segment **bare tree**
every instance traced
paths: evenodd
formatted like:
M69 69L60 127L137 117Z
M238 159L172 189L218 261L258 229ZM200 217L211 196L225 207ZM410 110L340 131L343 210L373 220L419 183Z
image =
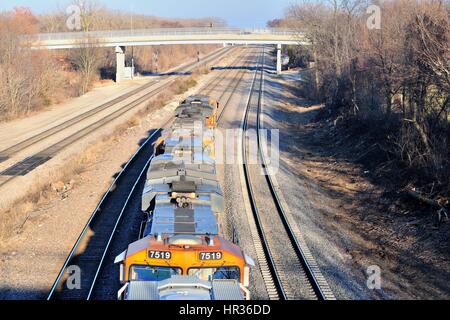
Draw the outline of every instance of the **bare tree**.
M87 38L84 40L80 41L79 48L71 51L71 61L79 72L81 73L81 81L79 90L79 94L82 95L89 91L91 85L97 73L99 66L100 59L99 50L95 45L95 39Z
M93 30L98 29L99 12L102 8L99 3L95 0L73 0L72 4L80 8L81 28L83 32L88 32Z

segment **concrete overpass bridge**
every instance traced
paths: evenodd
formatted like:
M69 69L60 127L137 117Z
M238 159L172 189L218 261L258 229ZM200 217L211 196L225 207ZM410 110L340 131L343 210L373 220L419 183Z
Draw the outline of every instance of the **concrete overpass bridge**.
M281 45L309 45L308 41L303 34L290 29L251 29L229 28L215 28L201 27L199 28L170 28L102 31L84 32L46 33L34 35L26 38L27 42L34 49L47 49L47 50L80 48L89 46L92 47L114 47L116 52L117 67L116 80L119 81L123 77L125 66L125 50L127 46L144 46L178 44L230 44L243 45L254 44L277 45L277 72L281 72Z

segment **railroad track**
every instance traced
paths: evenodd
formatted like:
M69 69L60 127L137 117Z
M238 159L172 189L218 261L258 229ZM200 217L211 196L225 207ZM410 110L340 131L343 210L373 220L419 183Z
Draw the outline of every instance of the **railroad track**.
M211 96L216 88L227 79L227 75L228 76L234 72L237 74L229 78L228 84L224 87L229 88L230 86L231 90L224 104L222 99L226 96L228 90L223 90L220 96L215 99L225 106L233 95L237 87L245 74L245 70L237 70L232 67L234 65L242 66L242 65L252 54L252 52L242 57L236 57L227 67L226 71L209 83L202 87L199 91L203 94ZM220 120L222 114L225 108L221 108L221 112L219 113L218 120Z
M136 240L142 216L140 211L141 193L145 181L144 176L153 154L152 142L157 139L162 129L157 129L146 139L142 145L130 159L108 189L94 211L64 263L46 299L115 299L119 287L116 267L113 263L114 257L125 249L128 244ZM67 283L73 266L77 266L81 271L81 285L79 289L69 289ZM169 120L163 127L167 126L173 120ZM217 87L221 82L216 82Z
M46 148L23 160L16 163L0 172L0 187L18 176L22 176L49 160L62 150L68 146L110 122L118 118L142 103L161 92L172 84L177 79L172 79L138 98L126 104L103 118L68 136ZM159 81L152 81L128 93L99 106L87 112L66 121L58 125L25 140L7 149L0 151L0 161L4 161L23 150L47 138L99 113L104 110L133 96L144 90L149 89ZM231 50L232 49L216 52L211 55L201 62L203 64L219 58ZM185 66L181 66L171 71L171 73L179 71L189 71L200 63L197 62L193 62ZM163 77L160 81L166 80L169 75Z
M249 218L251 235L255 244L256 253L268 294L270 299L317 299L321 300L335 299L333 294L306 245L293 219L286 211L282 203L281 198L268 171L268 167L262 147L260 135L261 121L260 115L263 95L264 77L264 67L259 70L260 75L257 80L257 71L255 73L246 106L242 124L244 132L249 129L256 129L257 145L257 163L249 163L250 146L244 134L242 138L243 173L252 215ZM256 109L252 115L251 109ZM253 125L249 124L253 119Z
M224 108L228 105L236 90L245 75L247 70L243 69L237 69L236 75L231 77L226 86L226 88L230 87L231 89L230 94L223 100L227 94L227 90L224 90L221 94L216 100L220 102L223 107L221 109L218 116L217 121L219 122L226 108ZM226 76L236 70L232 68L227 70L227 72L220 77L216 78L217 82L212 82L203 87L200 91L207 95L212 95L214 89L227 78ZM229 66L229 67L233 65L237 64L241 66L246 59L250 57L252 53L251 53L241 58L237 57Z

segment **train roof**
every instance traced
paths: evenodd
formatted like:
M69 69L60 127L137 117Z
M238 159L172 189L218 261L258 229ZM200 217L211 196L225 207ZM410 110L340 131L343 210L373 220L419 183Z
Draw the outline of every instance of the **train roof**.
M197 95L192 95L187 97L182 103L189 103L187 104L194 102L200 102L207 103L209 104L212 98L210 96L206 95L196 94Z
M175 114L177 118L182 119L191 119L198 120L206 118L212 116L212 115L214 111L214 107L209 104L200 103L198 104L182 104L178 106L175 110Z
M169 184L158 184L156 185L150 185L145 187L142 202L142 210L146 211L150 206L150 204L153 199L157 199L155 206L155 211L159 204L165 201L168 203L174 200L171 193L174 192L182 195L195 193L195 197L184 197L185 201L196 210L198 205L204 205L209 206L210 210L215 213L220 213L224 211L224 201L220 186L208 185L181 184L181 188L177 183L175 187Z
M188 164L182 161L178 162L167 162L163 161L157 162L152 162L147 173L146 181L143 193L172 192L180 192L185 193L194 192L198 194L213 192L222 195L219 182L218 183L214 165L210 163ZM157 158L164 158L167 154L156 157Z
M199 123L197 127L194 127L195 122L189 121L191 122L187 122L183 121L186 119L178 119L181 121L174 121L179 124L178 126L173 124L171 127L163 130L161 136L164 140L170 137L186 137L194 135L195 136L201 136L214 137L214 130L210 128L205 128L201 122ZM185 126L186 123L189 124Z
M200 234L205 235L207 234L214 235L218 234L218 229L216 217L209 204L203 204L193 203L191 208L179 208L174 206L173 203L166 201L165 196L156 196L156 203L152 218L151 231L148 233L153 235L176 234ZM163 202L157 201L161 199Z
M152 192L153 193L162 193L169 194L170 192L185 193L195 193L199 196L206 194L215 193L219 195L223 195L221 191L220 186L217 181L207 181L183 180L174 178L173 180L165 180L163 184L161 181L148 181L144 188L144 193Z
M153 159L147 172L146 181L142 196L142 210L146 211L149 207L152 200L158 195L164 195L169 198L171 193L195 193L198 200L209 201L214 212L219 212L223 211L223 195L216 174L215 163L208 157L209 162L195 163L188 163L170 154L162 154ZM208 199L204 198L208 195Z
M210 117L214 112L215 106L212 102L212 98L206 95L193 95L188 97L176 108L175 113L178 118L201 118Z
M203 122L205 118L210 116L210 114L206 112L206 115L202 115L202 112L197 114L186 117L183 115L175 120L172 125L172 128L176 129L180 128L184 128L193 129L197 127L198 128L203 128L204 130Z
M176 275L165 280L159 281L130 281L126 298L128 300L244 300L239 284L236 280L222 279L215 279L211 281L205 281L193 276L182 276Z
M203 172L207 176L216 174L215 163L213 159L200 152L195 152L195 153L186 155L185 157L176 155L171 153L165 153L157 156L152 159L147 175L147 179L151 179L153 177L163 177L164 173L166 175L181 175L187 171Z
M181 151L186 152L188 151L196 153L202 152L203 148L203 141L199 138L193 135L189 136L182 136L172 135L165 140L165 152L169 153L173 153L177 151Z

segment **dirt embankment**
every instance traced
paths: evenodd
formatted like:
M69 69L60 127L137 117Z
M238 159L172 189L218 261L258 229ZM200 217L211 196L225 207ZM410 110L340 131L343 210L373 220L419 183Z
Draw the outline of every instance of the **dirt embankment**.
M301 210L308 211L307 217L300 217L299 221L311 223L319 231L309 235L313 247L323 255L321 266L329 276L336 287L343 286L336 290L338 298L425 299L450 298L450 249L450 223L436 223L436 208L415 200L397 188L396 176L386 177L372 163L380 164L379 153L364 149L367 144L361 137L339 127L333 121L315 120L322 107L311 104L300 97L292 81L284 81L286 101L276 104L275 118L280 128L281 166L299 186L303 203L298 205ZM367 290L367 266L378 265L381 270L382 290ZM326 239L332 248L322 248L317 238ZM339 257L339 266L331 266L334 257Z

